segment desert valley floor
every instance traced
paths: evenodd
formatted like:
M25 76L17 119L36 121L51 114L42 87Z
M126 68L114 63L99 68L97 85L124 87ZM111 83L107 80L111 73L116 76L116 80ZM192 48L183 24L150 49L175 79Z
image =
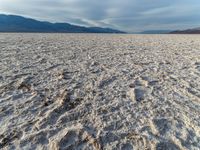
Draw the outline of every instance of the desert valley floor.
M28 149L54 150L58 149L95 150L143 150L147 149L166 150L200 150L200 35L140 35L96 34L32 34L2 33L0 36L0 149Z

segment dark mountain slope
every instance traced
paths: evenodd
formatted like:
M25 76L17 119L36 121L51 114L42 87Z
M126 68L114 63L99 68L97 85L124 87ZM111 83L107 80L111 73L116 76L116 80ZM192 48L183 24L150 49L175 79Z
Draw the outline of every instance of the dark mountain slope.
M32 19L14 15L8 15L0 14L0 32L42 32L46 33L50 32L67 33L126 33L118 30L108 28L94 27L87 27L72 25L68 23L54 23L39 21Z
M169 32L172 34L200 34L200 28L192 28L194 29L180 30Z

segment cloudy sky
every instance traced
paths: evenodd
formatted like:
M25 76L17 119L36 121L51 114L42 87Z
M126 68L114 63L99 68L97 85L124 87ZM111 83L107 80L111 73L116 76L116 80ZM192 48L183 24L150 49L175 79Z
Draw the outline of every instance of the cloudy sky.
M15 14L33 18L46 21L57 22L66 22L79 25L90 26L95 26L110 27L127 31L132 32L136 32L146 30L155 30L182 29L196 27L200 27L200 0L0 0L0 13L9 14Z

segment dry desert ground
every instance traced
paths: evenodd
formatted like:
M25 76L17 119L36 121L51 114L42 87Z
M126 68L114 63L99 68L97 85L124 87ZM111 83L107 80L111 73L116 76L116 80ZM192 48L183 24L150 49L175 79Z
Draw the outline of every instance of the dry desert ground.
M0 149L25 149L54 150L58 149L75 150L150 150L200 150L200 35L147 35L93 34L46 34L0 33Z

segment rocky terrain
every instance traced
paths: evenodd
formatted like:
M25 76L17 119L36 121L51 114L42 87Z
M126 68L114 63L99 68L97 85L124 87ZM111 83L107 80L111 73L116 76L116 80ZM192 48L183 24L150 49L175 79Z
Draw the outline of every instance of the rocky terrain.
M200 36L196 35L119 35L97 34L8 34L0 34L0 149L31 149L54 150L58 149L95 150L143 150L147 149L166 150L200 150Z

